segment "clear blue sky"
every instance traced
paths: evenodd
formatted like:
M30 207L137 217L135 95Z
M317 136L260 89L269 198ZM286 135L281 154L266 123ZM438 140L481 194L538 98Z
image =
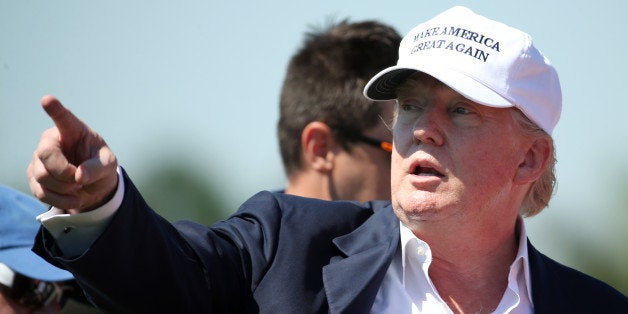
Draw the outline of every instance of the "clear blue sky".
M308 25L319 25L331 18L376 19L392 25L404 34L417 24L456 4L464 4L481 14L526 31L557 68L563 88L563 115L554 133L558 158L558 189L549 209L529 221L529 232L538 245L559 259L565 248L562 241L572 239L570 248L577 247L577 241L595 242L601 252L614 251L627 256L626 233L616 234L628 224L627 206L628 107L625 94L628 50L626 37L628 1L558 1L348 1L340 0L306 1L285 0L277 1L22 1L0 0L0 148L0 182L28 192L24 171L40 135L51 123L38 104L44 94L54 94L81 118L102 134L130 173L139 176L150 171L151 164L164 158L182 159L223 184L234 207L258 190L281 187L285 181L281 167L275 133L279 91L287 61L300 44Z

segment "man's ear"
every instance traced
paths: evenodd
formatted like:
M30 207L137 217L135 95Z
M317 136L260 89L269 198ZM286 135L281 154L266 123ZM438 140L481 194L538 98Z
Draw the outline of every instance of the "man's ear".
M329 126L322 122L318 121L314 121L305 126L301 135L301 146L304 160L308 168L312 168L318 171L327 172L333 170L333 151L332 149L335 144L333 133Z
M553 153L553 149L550 138L545 137L538 137L531 145L525 155L523 160L519 165L519 167L515 176L514 182L520 184L527 184L536 181L542 175L546 168Z

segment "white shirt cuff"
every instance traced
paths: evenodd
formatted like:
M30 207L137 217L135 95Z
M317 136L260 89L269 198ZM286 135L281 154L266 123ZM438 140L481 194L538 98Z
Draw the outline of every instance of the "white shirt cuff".
M58 246L63 253L65 258L73 258L82 255L104 231L122 203L125 189L121 168L119 166L117 170L118 176L118 185L115 193L112 199L100 207L90 211L78 214L65 214L63 210L53 207L48 211L36 217L39 222L47 229L56 241Z

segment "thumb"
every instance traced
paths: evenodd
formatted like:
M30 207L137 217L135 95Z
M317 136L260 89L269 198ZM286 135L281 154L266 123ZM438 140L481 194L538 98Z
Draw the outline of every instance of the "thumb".
M106 180L109 175L109 178L117 178L117 174L116 170L117 166L117 161L115 156L107 146L103 146L93 157L82 162L77 168L75 175L75 180L83 185L87 185L98 184L98 181Z

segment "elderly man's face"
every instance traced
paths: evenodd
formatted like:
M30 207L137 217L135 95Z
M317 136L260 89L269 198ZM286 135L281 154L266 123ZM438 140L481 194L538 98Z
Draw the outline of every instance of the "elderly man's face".
M402 221L411 226L420 221L455 218L459 221L483 221L515 217L519 208L513 196L513 179L526 154L525 138L521 134L514 122L510 108L502 109L488 107L469 100L431 77L420 75L418 79L409 79L398 92L397 117L394 128L394 150L392 156L392 200L395 211Z

